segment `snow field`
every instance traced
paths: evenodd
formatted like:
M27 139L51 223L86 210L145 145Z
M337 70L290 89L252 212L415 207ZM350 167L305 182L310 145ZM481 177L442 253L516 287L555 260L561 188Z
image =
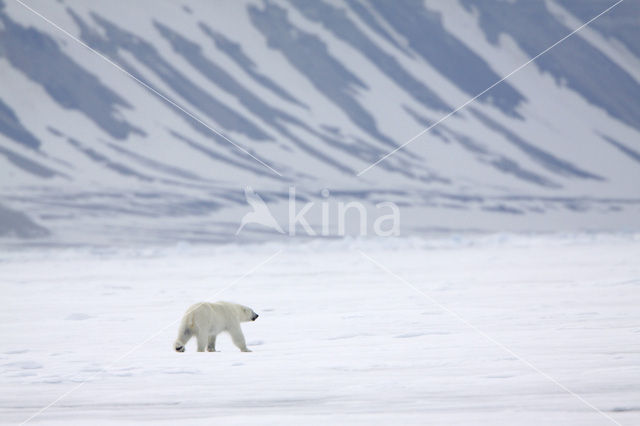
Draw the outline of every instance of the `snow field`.
M394 240L267 245L102 250L88 249L11 251L0 255L0 280L4 289L0 309L0 423L19 424L63 394L72 391L29 423L38 424L213 424L393 424L616 424L637 424L640 420L640 238L631 236L527 236L465 237L436 240ZM218 353L197 353L192 340L183 355L171 350L181 315L190 304L203 300L230 300L250 306L261 316L255 323L242 324L251 353L240 353L226 336L218 338ZM599 413L533 369L528 362L604 412ZM441 307L454 312L518 355L518 359ZM366 256L394 273L387 273Z

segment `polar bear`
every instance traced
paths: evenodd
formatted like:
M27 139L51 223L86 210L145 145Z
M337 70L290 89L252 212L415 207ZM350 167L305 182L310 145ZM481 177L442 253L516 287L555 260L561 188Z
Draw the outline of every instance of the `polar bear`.
M259 317L251 308L238 304L222 301L212 303L202 302L191 306L184 315L181 321L177 339L174 345L174 349L179 352L184 352L186 344L193 335L197 338L197 352L204 352L205 348L210 352L215 352L215 346L216 336L222 332L228 332L231 336L234 344L243 352L251 352L246 346L245 339L240 326L240 322L254 321Z

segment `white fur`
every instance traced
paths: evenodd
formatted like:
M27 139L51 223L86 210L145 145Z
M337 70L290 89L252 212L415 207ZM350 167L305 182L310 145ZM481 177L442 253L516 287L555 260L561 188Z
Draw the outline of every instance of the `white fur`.
M174 345L174 349L179 352L184 352L186 344L191 337L196 336L198 351L203 353L206 349L211 352L215 352L215 344L216 336L222 332L228 332L231 336L234 344L243 352L251 352L246 346L245 339L240 326L240 322L254 321L258 316L252 309L245 306L233 303L220 301L213 303L201 302L190 307L183 316L178 333L178 337Z

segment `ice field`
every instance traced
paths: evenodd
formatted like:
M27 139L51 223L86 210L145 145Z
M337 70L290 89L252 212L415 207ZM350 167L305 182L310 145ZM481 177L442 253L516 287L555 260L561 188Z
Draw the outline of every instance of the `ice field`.
M33 249L2 251L0 277L4 289L0 309L0 422L7 424L66 424L71 421L81 424L332 424L517 424L634 425L640 421L640 235L538 236L497 235L426 240L316 241L308 243L202 247L184 245L160 249ZM227 336L218 338L218 353L196 353L193 339L184 354L172 351L180 317L190 304L204 300L230 300L250 306L261 315L256 322L242 324L251 354L238 351Z

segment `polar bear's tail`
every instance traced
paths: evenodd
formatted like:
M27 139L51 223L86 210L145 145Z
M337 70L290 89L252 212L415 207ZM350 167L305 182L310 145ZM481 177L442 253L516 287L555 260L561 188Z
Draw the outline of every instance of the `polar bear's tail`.
M189 328L185 319L183 319L180 325L177 339L174 344L174 349L178 352L185 352L185 346L188 341L192 336L192 332L190 328Z

